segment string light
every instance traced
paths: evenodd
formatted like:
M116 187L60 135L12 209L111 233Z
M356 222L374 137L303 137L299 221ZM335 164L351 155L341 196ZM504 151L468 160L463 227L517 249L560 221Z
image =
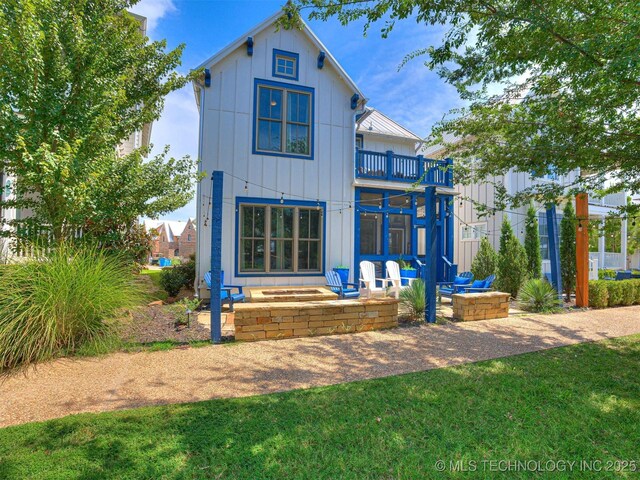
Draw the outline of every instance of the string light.
M245 180L245 183L244 190L246 194L248 191L248 181Z
M280 201L281 204L284 204L284 194L285 193L281 192L281 196Z

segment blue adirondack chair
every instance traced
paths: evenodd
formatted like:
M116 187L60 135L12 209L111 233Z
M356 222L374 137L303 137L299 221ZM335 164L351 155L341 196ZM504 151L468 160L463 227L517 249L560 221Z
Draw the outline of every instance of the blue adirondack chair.
M625 280L630 279L632 278L632 274L631 271L617 271L616 274L615 280Z
M460 293L460 290L466 287L470 287L474 279L474 275L470 272L463 272L457 276L456 276L453 282L443 282L439 283L439 291L441 296L450 297L454 294Z
M478 293L490 291L492 290L492 285L497 277L493 274L482 280L477 280L473 281L469 287L463 287L456 293Z
M358 298L360 295L359 290L356 288L348 288L349 284L350 286L357 287L357 285L352 283L343 283L338 273L334 271L326 271L325 277L327 282L327 286L331 289L331 291L339 295L342 299L353 298Z
M230 311L233 312L234 310L233 306L235 302L244 302L245 296L243 293L243 287L239 285L224 285L224 271L221 271L221 305L228 303ZM204 274L204 280L209 290L211 289L211 272L209 271ZM233 289L238 289L238 294L232 294L231 291Z

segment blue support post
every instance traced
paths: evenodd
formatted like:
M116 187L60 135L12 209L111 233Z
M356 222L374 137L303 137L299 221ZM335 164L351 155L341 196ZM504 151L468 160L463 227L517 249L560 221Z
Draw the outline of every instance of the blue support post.
M562 281L560 265L559 246L559 236L556 209L556 204L548 204L546 211L549 245L549 252L551 271L552 283L560 297L562 294Z
M446 209L446 213L444 225L445 245L446 245L445 254L450 262L454 263L454 225L453 196L447 196L445 201ZM457 265L453 265L448 269L447 276L443 281L454 281L454 277L457 272Z
M392 180L393 172L393 151L389 150L387 151L386 152L386 179L388 180Z
M211 336L212 343L221 343L221 266L222 244L222 217L223 195L223 171L214 171L212 175L212 197L211 202L212 206L211 223L211 256L210 260L211 280L210 316Z
M426 304L425 318L428 323L435 323L436 319L436 272L437 268L436 247L436 202L437 200L435 187L425 187L425 240L426 264L423 270L423 280L425 283L425 306Z
M453 159L447 157L446 162L446 169L445 178L446 184L447 186L452 188L453 186Z

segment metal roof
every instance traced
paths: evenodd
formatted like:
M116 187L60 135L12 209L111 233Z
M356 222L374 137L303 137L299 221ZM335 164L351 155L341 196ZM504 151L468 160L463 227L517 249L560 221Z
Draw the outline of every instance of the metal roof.
M362 133L392 137L397 137L409 139L420 142L421 138L403 126L391 119L381 112L372 107L366 107L365 111L361 117L357 120L357 133Z

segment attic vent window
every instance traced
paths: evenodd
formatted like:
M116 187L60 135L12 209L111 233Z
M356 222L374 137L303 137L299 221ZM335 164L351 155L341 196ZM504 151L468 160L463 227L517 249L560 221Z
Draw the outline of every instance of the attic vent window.
M273 68L272 75L275 77L291 79L298 81L298 73L299 55L295 53L274 49L273 52Z

